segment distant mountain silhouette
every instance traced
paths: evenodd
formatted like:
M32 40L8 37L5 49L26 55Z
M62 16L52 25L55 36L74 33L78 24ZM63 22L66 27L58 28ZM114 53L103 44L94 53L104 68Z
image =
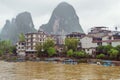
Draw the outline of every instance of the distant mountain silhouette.
M77 32L84 33L83 29L82 29L80 24L79 23L79 19L76 13L74 8L69 4L65 2L63 2L59 4L54 10L50 19L48 23L41 26L40 25L40 29L41 29L48 33L61 34L67 34L73 32Z
M29 32L33 32L37 31L35 30L31 15L29 12L25 12L18 14L15 19L13 17L12 21L8 20L6 20L6 22L1 32L0 37L2 40L10 40L13 42L11 43L16 43L18 39L18 35L21 33L25 33L24 34Z

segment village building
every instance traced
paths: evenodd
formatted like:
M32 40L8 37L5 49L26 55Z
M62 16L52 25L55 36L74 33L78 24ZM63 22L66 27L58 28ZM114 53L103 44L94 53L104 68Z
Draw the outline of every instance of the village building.
M85 36L81 39L80 40L82 49L87 53L91 55L95 53L97 47L99 46L103 46L110 45L114 47L117 47L115 46L120 45L120 32L116 31L107 30L106 28L108 27L95 27L91 29L91 32L90 32Z
M42 31L40 31L33 33L29 33L25 34L26 44L26 55L34 56L35 56L34 53L36 53L36 49L35 48L36 44L40 43L43 44L46 40L48 35ZM30 55L30 54L31 54L32 55Z
M58 51L58 53L62 52L62 51L65 46L65 38L75 38L79 40L78 49L79 50L83 50L90 55L92 55L96 52L96 48L99 46L112 45L110 46L117 47L115 46L120 45L120 32L118 31L113 31L106 29L108 27L95 27L91 29L91 33L90 31L87 35L83 33L74 32L66 35L62 35L48 34L44 33L46 32L40 31L33 33L29 33L25 34L25 42L17 42L17 51L18 55L23 55L30 56L34 57L35 55L33 54L37 52L35 48L36 44L41 43L43 45L44 42L48 39L52 39L54 41L56 50Z
M78 44L78 50L82 49L81 48L81 43L80 39L84 37L86 35L84 33L74 32L71 33L66 35L66 38L74 38L78 39L79 43Z
M83 50L90 55L92 55L92 53L94 53L97 46L97 43L93 43L93 37L91 36L86 35L85 37L84 35L84 37L80 39L82 50Z
M24 58L26 54L25 52L26 48L25 43L26 45L25 41L20 41L16 43L16 51L17 49L16 53L17 52L19 57L22 58Z

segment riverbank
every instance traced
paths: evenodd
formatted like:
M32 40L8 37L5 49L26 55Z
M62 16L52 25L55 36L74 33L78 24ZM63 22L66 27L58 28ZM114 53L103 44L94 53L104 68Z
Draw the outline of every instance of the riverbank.
M108 60L96 59L92 59L84 58L78 59L66 57L45 57L32 59L27 60L29 59L21 59L14 56L14 57L5 58L4 60L4 58L0 60L3 60L7 62L24 62L29 61L38 62L42 61L47 62L59 63L68 64L77 64L81 63L94 64L108 66L120 66L120 61Z

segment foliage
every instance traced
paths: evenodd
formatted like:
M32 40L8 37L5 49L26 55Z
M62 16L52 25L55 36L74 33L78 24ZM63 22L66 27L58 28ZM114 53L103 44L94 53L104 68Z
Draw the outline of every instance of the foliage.
M97 55L96 58L101 59L105 58L105 55L101 53L102 54Z
M75 51L77 50L78 43L78 39L74 38L66 38L65 41L65 45L66 45L68 50L71 49Z
M110 54L110 58L116 58L119 52L118 50L114 49L110 49L110 51L108 53Z
M19 34L19 41L25 41L25 37L23 33Z
M103 53L104 47L105 46L98 46L96 50L98 51L96 52Z
M43 44L43 48L45 52L46 51L47 53L47 51L50 47L54 47L55 45L54 41L51 39L46 40Z
M12 48L11 50L12 45L10 41L8 40L4 41L0 41L0 47L1 53L7 53L12 52Z
M49 56L53 56L56 52L55 48L51 47L49 48L48 48L47 52Z
M111 45L108 45L104 46L98 46L96 50L97 50L98 53L102 53L107 54L109 50L113 48Z
M107 45L105 46L104 47L103 52L105 53L109 53L107 52L110 51L113 47L111 45Z
M75 51L75 56L78 57L85 57L86 55L87 54L83 51L77 51L76 53Z
M43 46L42 47L41 43L37 43L35 47L35 48L37 51L37 55L39 58L42 54L42 50Z
M36 45L35 48L37 50L37 55L38 57L42 56L44 52L44 55L46 55L48 53L48 55L50 55L50 56L53 54L53 52L51 54L50 51L54 51L55 49L53 50L53 47L55 46L54 41L51 39L47 39L44 43L38 43ZM48 52L49 52L49 53ZM46 53L46 54L45 53Z
M10 52L15 53L16 53L16 46L11 46L10 51Z
M115 49L119 51L119 55L120 53L120 45L116 46Z
M67 56L72 57L73 55L74 54L72 49L71 49L67 51Z

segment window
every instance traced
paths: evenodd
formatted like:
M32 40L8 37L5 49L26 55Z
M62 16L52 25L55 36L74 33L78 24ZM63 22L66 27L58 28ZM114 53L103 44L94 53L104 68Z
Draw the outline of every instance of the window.
M22 43L22 45L25 45L25 43Z
M98 46L102 46L102 42L98 42L97 44Z
M21 47L21 49L24 49L24 47Z
M86 50L89 51L89 49Z
M109 40L111 40L111 37L108 37Z

